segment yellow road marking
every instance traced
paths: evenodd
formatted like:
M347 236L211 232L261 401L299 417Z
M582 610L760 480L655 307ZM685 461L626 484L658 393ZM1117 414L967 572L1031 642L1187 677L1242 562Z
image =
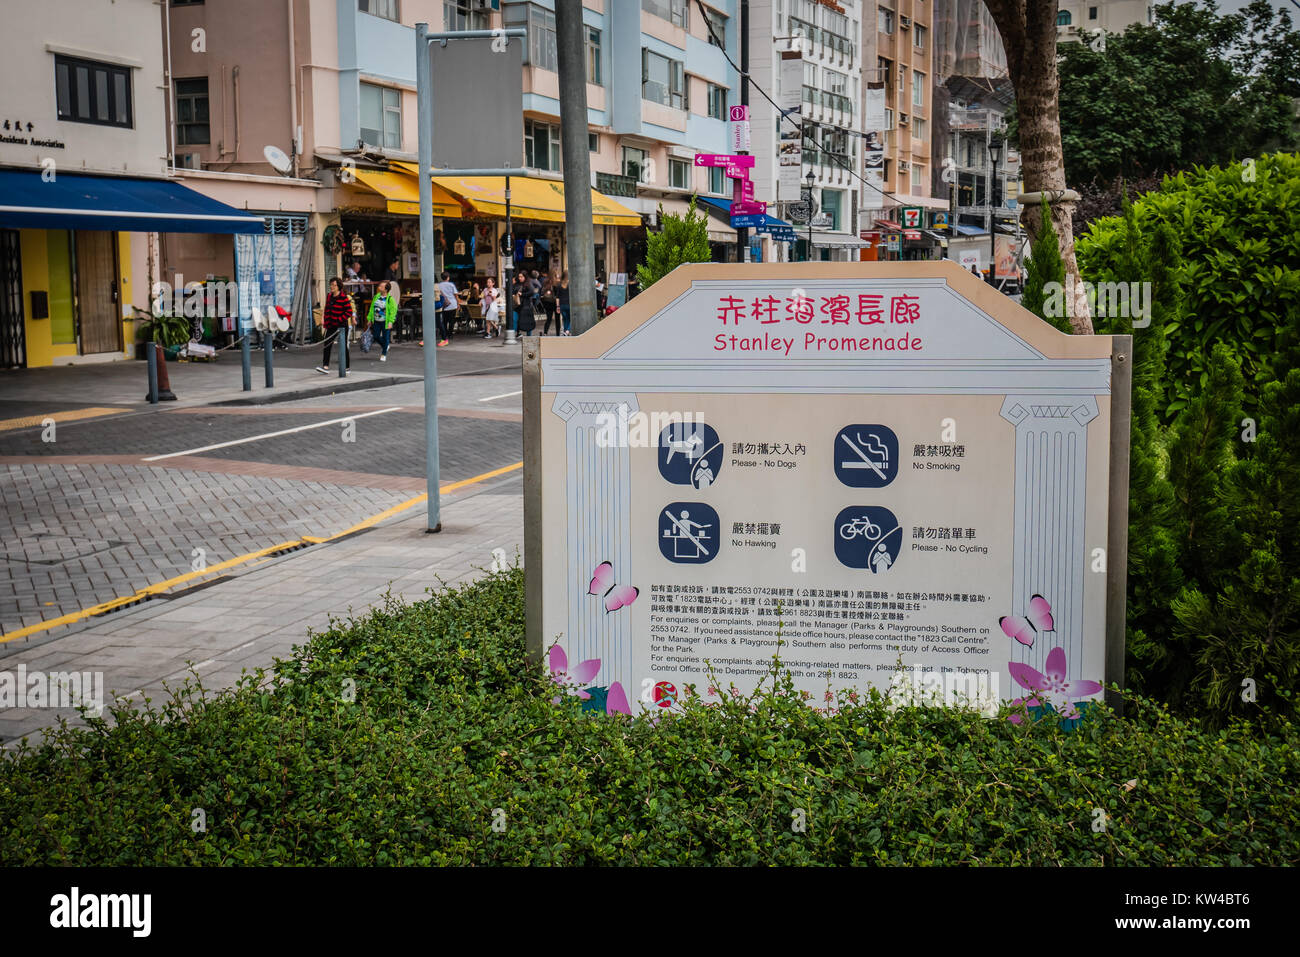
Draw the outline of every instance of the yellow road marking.
M249 562L264 558L274 552L299 545L325 543L364 529L427 501L427 492L404 501L342 531L327 537L303 536L300 540L285 542L229 559L201 570L183 574L143 588L131 595L117 598L79 611L0 635L0 644L60 626L73 623L167 591L176 586ZM519 462L441 487L439 493L444 494L520 469L524 464Z
M125 412L130 410L122 408L89 407L81 409L61 411L38 415L0 420L0 432L44 425L47 419L57 422L62 422L80 420Z

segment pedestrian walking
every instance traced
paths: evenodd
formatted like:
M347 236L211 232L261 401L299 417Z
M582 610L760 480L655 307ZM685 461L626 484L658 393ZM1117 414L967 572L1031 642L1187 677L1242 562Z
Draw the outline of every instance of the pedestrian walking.
M388 281L381 281L378 285L376 295L372 300L368 314L373 339L381 345L380 361L385 363L391 342L391 328L396 319L397 305L395 298L391 295Z
M556 290L557 302L562 322L562 336L571 336L570 325L571 321L569 291L569 279L568 272L564 271Z
M555 282L549 274L542 280L541 303L545 316L543 335L551 334L552 325L555 325L555 335L561 331Z
M343 338L347 335L347 330L355 324L356 310L354 300L344 291L342 281L336 277L329 281L329 293L326 300L322 321L326 339L324 346L322 362L315 370L328 375L331 349L335 332L340 340L340 364L345 346ZM349 374L351 370L345 370L345 374Z
M439 327L438 331L439 339L437 343L438 347L447 346L453 333L454 324L457 312L461 305L456 287L452 281L449 273L444 271L438 285L438 289L441 302L438 313Z

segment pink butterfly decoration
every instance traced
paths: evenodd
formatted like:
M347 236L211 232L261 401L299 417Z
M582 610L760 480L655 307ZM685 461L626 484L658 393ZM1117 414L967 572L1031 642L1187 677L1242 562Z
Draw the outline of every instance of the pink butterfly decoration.
M999 619L999 624L1006 635L1031 648L1038 632L1054 631L1054 622L1050 604L1040 595L1034 594L1029 601L1026 616L1004 616Z
M589 587L589 595L603 596L606 613L631 605L639 595L639 589L632 586L615 584L613 568L610 562L606 561L599 564L594 571Z

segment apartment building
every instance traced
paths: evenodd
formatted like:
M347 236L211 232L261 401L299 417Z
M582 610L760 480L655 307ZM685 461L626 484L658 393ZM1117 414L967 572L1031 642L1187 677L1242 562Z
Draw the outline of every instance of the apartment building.
M1150 25L1153 21L1153 4L1146 0L1060 0L1057 18L1057 42L1074 42L1091 39L1099 31L1120 33L1132 25L1139 24Z
M159 235L221 235L262 228L259 220L194 192L168 178L166 75L158 5L150 0L47 0L6 9L5 31L0 31L0 88L5 91L5 107L0 120L0 369L125 359L136 355L136 308L148 309L158 270Z
M236 249L175 249L176 262L201 271L204 256L251 279L271 273L267 303L297 299L306 284L319 302L323 283L354 261L371 282L395 274L400 281L416 279L418 268L417 101L415 83L415 24L426 21L432 31L526 27L523 78L524 137L517 162L533 172L510 180L513 251L502 249L505 233L505 183L502 177L434 178L436 263L463 283L501 273L503 255L514 255L514 268L558 272L565 266L556 27L553 1L483 0L171 0L169 35L176 82L172 124L178 173L214 196L241 190L268 220L266 237L241 240ZM688 0L587 0L582 9L598 274L625 275L644 259L647 228L656 229L660 212L685 212L691 194L730 196L730 182L692 164L695 152L725 152L727 104L736 100L737 76L722 52L736 43L735 0L709 0L707 21ZM472 75L461 86L438 92L436 110L475 112ZM717 257L734 256L735 231L724 221L710 221ZM202 28L207 43L199 51L190 40Z
M932 196L931 172L937 159L932 152L933 94L936 80L933 0L881 0L863 21L864 61L872 66L864 71L864 96L883 91L883 117L876 115L868 127L883 119L866 159L868 175L880 186L863 197L862 236L873 244L865 256L871 259L937 259L942 247L942 235L933 230L936 214L946 215L948 200Z
M757 198L776 205L777 215L789 218L791 205L811 201L812 224L800 218L794 244L779 243L766 236L762 241L764 260L780 257L845 261L856 258L864 243L858 236L858 218L864 186L862 176L862 34L863 0L750 0L750 74L754 83L785 109L775 107L756 92L751 95L752 151L756 158L753 174ZM783 182L781 152L787 153ZM796 83L799 88L787 90L784 85Z

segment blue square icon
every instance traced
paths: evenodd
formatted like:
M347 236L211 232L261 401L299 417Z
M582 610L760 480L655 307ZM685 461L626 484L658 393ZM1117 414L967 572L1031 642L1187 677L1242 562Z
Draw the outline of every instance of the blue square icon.
M658 540L661 554L672 563L701 564L711 561L717 555L721 539L721 525L717 512L708 505L697 502L673 502L660 511Z
M891 483L898 474L899 462L899 442L896 434L890 428L877 424L854 424L841 429L834 440L832 453L835 474L844 485L855 488L881 488Z

